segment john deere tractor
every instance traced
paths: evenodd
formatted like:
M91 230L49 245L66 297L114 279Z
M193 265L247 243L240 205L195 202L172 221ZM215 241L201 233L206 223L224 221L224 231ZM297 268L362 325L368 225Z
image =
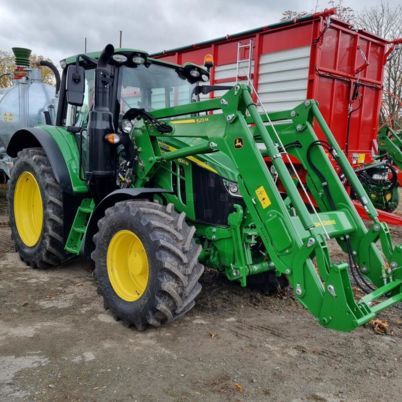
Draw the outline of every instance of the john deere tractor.
M402 139L401 134L386 125L379 130L377 138L378 146L378 154L375 158L375 162L357 169L356 172L359 179L362 183L370 197L375 207L385 211L392 212L397 209L399 202L399 192L398 171L402 166Z
M152 59L144 52L131 49L115 49L109 44L102 52L77 55L62 61L63 71L56 124L16 131L6 150L16 160L9 183L8 200L12 233L20 258L33 268L52 268L81 253L93 260L95 277L105 305L117 319L140 330L165 324L187 313L194 305L201 288L199 281L206 264L244 286L252 282L261 284L272 290L290 283L296 298L323 326L347 332L373 319L376 314L402 300L402 246L393 246L387 226L379 221L374 207L323 118L315 101L307 100L296 108L268 114L257 107L249 87L240 84L230 88L210 86L208 69L192 64L180 66ZM333 166L336 162L372 221L366 226L357 213ZM328 244L336 241L345 255L345 262L333 262ZM368 293L357 300L352 289L350 276ZM200 101L199 96L218 92L223 95ZM313 128L319 126L326 140L318 140Z
M392 161L398 168L402 168L402 131L393 129L388 126L383 126L379 131L377 138L378 142L379 154L379 159L388 159Z
M399 169L402 167L402 140L401 133L385 125L379 130L377 138L378 146L378 152L373 163L355 169L357 175L369 196L374 206L379 209L389 212L394 212L397 208L399 204L399 188L400 184L398 178Z

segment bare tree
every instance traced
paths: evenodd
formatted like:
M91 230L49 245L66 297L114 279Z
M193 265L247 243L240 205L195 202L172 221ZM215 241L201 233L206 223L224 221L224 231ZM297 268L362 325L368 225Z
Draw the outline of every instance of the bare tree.
M400 122L400 113L402 105L402 46L399 46L391 53L385 66L384 83L383 106L381 112L381 123L390 125L392 127L398 126ZM383 1L378 5L364 10L356 15L356 23L358 27L386 39L391 40L402 38L402 5L390 6L388 2Z
M12 54L9 52L4 51L0 51L0 88L6 88L12 85L12 74L14 70L15 66L14 58Z
M350 7L344 5L344 0L328 0L328 7L336 9L336 14L337 18L347 23L352 23L355 17L354 14L354 10ZM317 12L318 2L317 2L314 10L307 11L303 11L287 10L282 13L281 21L287 21L297 19L313 13Z
M345 5L343 0L331 0L327 2L329 6L336 9L336 17L341 20L349 24L353 24L353 23L355 19L355 14L354 10L350 7Z
M282 16L281 21L288 21L298 19L309 14L307 13L309 12L303 11L298 12L300 11L288 10L284 10L286 11L282 12Z

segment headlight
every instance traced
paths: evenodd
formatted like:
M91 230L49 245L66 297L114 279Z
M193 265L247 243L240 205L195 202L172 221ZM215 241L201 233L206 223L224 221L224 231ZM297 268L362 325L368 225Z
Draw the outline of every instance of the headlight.
M230 181L225 179L223 179L223 182L226 189L229 194L234 197L238 197L240 198L242 197L240 193L238 184L235 182Z
M124 133L128 134L132 131L133 125L131 121L127 119L123 119L121 123L121 129Z
M201 78L204 82L207 82L209 79L208 75L204 74L203 75L202 73Z

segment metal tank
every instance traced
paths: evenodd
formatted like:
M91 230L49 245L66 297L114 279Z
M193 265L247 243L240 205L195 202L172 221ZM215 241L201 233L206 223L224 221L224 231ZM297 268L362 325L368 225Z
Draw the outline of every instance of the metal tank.
M9 176L12 165L12 161L6 154L5 150L13 133L22 128L36 126L42 124L48 124L54 122L54 115L57 85L55 87L42 82L41 66L37 66L32 68L29 67L29 57L32 50L21 48L12 48L16 61L16 68L12 77L13 85L9 88L0 90L0 180L6 181ZM59 74L45 61L43 65L51 68L53 72Z

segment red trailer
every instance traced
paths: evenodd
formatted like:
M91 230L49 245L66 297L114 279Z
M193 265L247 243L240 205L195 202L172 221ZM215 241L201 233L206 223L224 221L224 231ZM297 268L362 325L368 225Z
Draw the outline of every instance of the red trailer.
M240 33L153 54L154 57L179 64L190 62L203 65L206 54L212 54L215 67L211 70L210 85L227 85L250 80L259 94L261 100L268 112L293 108L308 98L318 100L321 111L334 134L353 165L358 166L372 162L378 129L381 103L384 68L389 53L393 50L394 44L367 32L355 29L348 24L333 17L335 8L294 20L286 21Z
M372 159L373 140L377 137L384 67L388 52L393 45L389 42L364 31L358 30L343 22L333 18L334 8L313 15L260 28L175 49L162 51L152 56L180 64L187 62L203 64L205 54L212 54L215 66L211 75L211 84L230 84L247 80L249 75L267 110L272 111L291 108L308 98L315 99L319 102L321 111L340 144L347 153L352 163L367 162Z

